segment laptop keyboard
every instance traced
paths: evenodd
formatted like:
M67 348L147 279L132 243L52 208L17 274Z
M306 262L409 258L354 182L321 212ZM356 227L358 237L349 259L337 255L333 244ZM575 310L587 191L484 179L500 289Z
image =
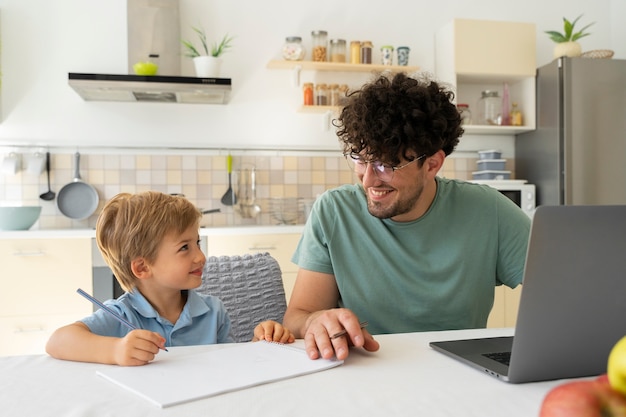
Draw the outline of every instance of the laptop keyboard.
M494 352L492 353L486 353L482 355L486 357L508 366L510 361L511 352Z

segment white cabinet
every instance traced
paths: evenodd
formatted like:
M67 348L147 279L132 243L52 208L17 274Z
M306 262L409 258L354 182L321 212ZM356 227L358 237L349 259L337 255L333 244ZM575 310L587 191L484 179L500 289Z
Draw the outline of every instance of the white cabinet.
M266 234L239 234L217 235L209 235L207 241L207 254L211 256L227 256L269 252L280 264L287 302L290 298L291 294L294 285L298 267L290 261L295 250L300 237L300 233L279 233L273 234L270 233Z
M435 50L436 75L438 79L450 83L456 87L456 103L468 103L475 119L477 112L476 104L483 90L497 90L502 95L504 82L509 85L510 103L516 102L524 117L523 126L483 126L475 124L464 126L466 134L512 135L535 129L535 112L536 36L534 24L526 23L463 19L455 19L435 33Z
M495 294L494 305L488 320L487 327L494 328L511 327L515 327L522 288L522 284L514 289L512 289L503 285L497 287L495 290Z
M79 287L88 292L92 292L91 259L91 240L87 238L64 238L62 239L0 239L0 261L2 265L0 303L0 356L7 355L44 353L45 343L52 332L59 326L70 323L92 313L92 305L75 293Z

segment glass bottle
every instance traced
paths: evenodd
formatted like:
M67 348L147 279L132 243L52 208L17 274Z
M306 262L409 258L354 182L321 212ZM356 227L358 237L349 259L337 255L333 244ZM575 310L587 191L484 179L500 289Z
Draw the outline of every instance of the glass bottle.
M321 62L327 61L327 31L312 31L312 61Z
M334 62L345 63L346 61L346 41L343 39L330 39L330 62Z
M362 61L360 61L361 41L351 41L350 46L350 63L353 64L358 64Z
M485 90L481 92L481 97L478 101L477 110L478 108L478 124L483 125L500 125L502 117L501 100L497 91Z
M513 102L512 104L512 108L510 116L511 120L511 125L516 126L522 126L523 124L523 117L521 111L517 108L518 104L519 103Z
M363 64L371 64L372 62L372 52L373 46L371 41L363 41L361 45L360 58L360 62Z
M327 84L321 83L322 84L317 84L315 87L315 105L319 105L324 106L328 105L328 88Z
M470 109L468 104L459 104L458 103L457 108L459 110L463 125L468 125L472 124L472 117Z
M303 86L303 104L306 105L314 105L314 88L313 83L304 83Z
M504 83L503 88L502 104L501 108L502 110L501 125L511 125L510 114L510 109L509 90L508 83Z
M282 55L285 60L298 61L303 59L305 54L305 50L303 46L301 37L296 36L286 37L282 50Z

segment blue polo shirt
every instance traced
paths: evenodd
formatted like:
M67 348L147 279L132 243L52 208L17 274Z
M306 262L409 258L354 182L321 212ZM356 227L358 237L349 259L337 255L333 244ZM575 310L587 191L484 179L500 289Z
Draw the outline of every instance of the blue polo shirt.
M176 323L172 323L159 315L153 307L139 291L127 292L118 298L105 301L104 304L138 328L160 333L166 339L165 346L180 346L225 343L233 343L230 318L222 302L219 298L209 295L201 295L192 290L188 291L187 301ZM127 326L121 323L104 310L100 309L91 315L81 320L94 334L113 337L123 337L131 331Z

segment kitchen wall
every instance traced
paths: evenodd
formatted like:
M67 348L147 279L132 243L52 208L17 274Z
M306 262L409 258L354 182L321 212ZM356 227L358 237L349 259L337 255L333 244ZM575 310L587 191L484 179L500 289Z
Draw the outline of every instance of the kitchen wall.
M268 61L279 57L285 36L300 35L310 51L310 30L327 29L330 37L374 41L374 61L381 59L376 47L385 44L411 46L410 64L434 72L434 32L455 17L533 22L537 31L537 65L551 61L553 44L543 32L549 29L561 30L563 15L571 19L584 13L583 22L597 22L591 29L592 35L580 40L584 50L611 48L616 51L616 58L626 58L626 30L622 23L626 15L626 4L621 0L533 0L504 2L500 0L443 0L435 3L424 0L390 0L374 6L365 5L359 0L332 1L328 0L300 1L297 6L286 0L247 1L203 0L180 0L181 38L192 39L191 26L200 25L207 29L209 38L216 41L227 32L235 36L234 49L224 56L223 75L233 79L232 99L228 105L175 105L156 103L118 103L84 102L67 84L67 72L127 73L126 0L0 0L2 48L2 117L0 127L0 144L29 144L67 146L91 145L161 147L205 147L214 149L257 148L302 149L311 149L314 144L332 150L336 142L332 130L323 130L323 115L296 112L301 100L300 88L294 87L290 71L266 69ZM302 81L323 81L330 74L302 73ZM193 75L192 62L181 56L182 75ZM349 79L351 86L366 81L367 77L352 74Z
M225 155L208 152L183 152L177 155L166 152L118 153L111 151L105 153L94 151L80 155L80 175L82 180L96 188L100 198L99 208L90 218L83 220L72 220L62 215L56 207L56 201L42 201L38 196L48 188L45 174L37 175L23 169L12 175L0 174L0 205L42 205L42 215L32 230L94 227L97 216L105 201L120 192L135 192L149 190L183 194L202 209L221 208L221 213L206 214L200 224L204 226L267 225L280 223L270 214L270 198L283 197L298 197L303 199L298 223L304 222L304 203L310 202L327 189L343 184L356 182L356 178L347 167L343 157L335 155L304 156L296 154L288 156L265 153L253 155L234 154L233 188L237 191L238 169L254 167L256 175L256 191L257 203L261 208L261 214L255 218L245 218L232 206L224 206L220 201L228 186ZM74 178L74 153L53 153L51 157L51 189L57 193ZM452 158L447 160L440 174L445 177L467 179L471 178L471 172L476 170L476 156L469 158ZM507 160L507 169L514 170L513 161Z

